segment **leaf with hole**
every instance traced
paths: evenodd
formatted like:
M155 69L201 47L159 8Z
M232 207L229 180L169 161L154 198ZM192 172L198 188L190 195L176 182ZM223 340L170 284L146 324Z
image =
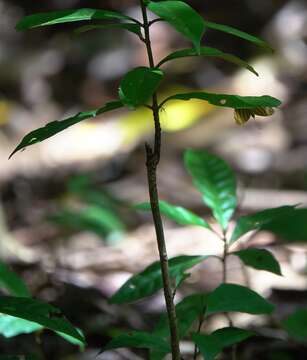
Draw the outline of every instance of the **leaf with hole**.
M204 227L210 229L210 225L202 218L195 214L189 210L179 206L175 206L165 201L159 201L159 207L162 214L181 225L194 225ZM135 205L135 209L141 210L150 211L151 209L150 203L146 202Z
M261 39L257 37L247 33L235 28L225 25L212 22L211 22L204 20L205 26L209 29L211 29L221 31L226 33L243 39L253 43L256 45L266 49L273 52L272 48L268 43Z
M207 314L222 312L239 312L253 314L270 314L274 310L274 306L261 296L252 290L246 287L240 285L234 284L222 284L208 295L207 302Z
M76 339L83 343L85 342L84 337L71 324L62 314L60 310L46 303L29 298L2 296L0 299L0 313L27 320L38 324L46 328L54 331L63 333Z
M20 31L43 26L55 25L64 23L68 23L80 21L101 20L135 20L127 16L120 13L106 10L93 9L89 8L83 8L81 9L72 9L49 12L43 13L39 13L31 15L25 17L17 23L16 28L19 32Z
M76 34L80 34L91 31L96 30L119 28L120 29L124 29L139 36L143 35L142 34L141 27L139 24L133 23L113 23L115 24L95 25L87 25L80 27L74 31Z
M306 342L307 340L307 325L306 327L307 319L307 309L298 309L284 320L282 322L282 327L288 332L291 337L299 341Z
M277 107L281 105L281 101L273 97L267 95L261 96L245 96L222 94L218 94L203 92L191 92L189 93L185 93L173 95L165 99L160 105L161 108L166 102L173 100L180 100L187 101L193 99L203 100L208 102L213 105L221 107L231 108L236 109L252 109L258 107Z
M274 219L278 219L280 216L284 216L289 217L295 210L296 206L281 206L281 207L265 209L265 210L252 214L245 216L240 217L237 221L237 223L229 242L229 245L233 244L236 241L242 236L250 231L255 230L261 230L264 225L271 223Z
M185 166L193 179L193 183L203 196L203 201L212 209L214 217L221 225L223 229L227 229L228 223L237 205L236 192L236 180L233 172L226 162L216 156L200 150L187 150L184 155Z
M164 75L160 69L144 67L139 67L130 71L125 75L120 84L119 90L119 94L120 98L124 104L133 109L141 105L145 105L149 99L150 99L157 89Z
M208 57L214 57L219 58L237 65L241 66L245 68L253 73L258 76L258 74L254 68L246 62L236 56L231 54L225 53L215 48L209 47L201 47L199 53L196 49L190 48L192 49L185 49L174 52L162 59L157 66L157 68L169 61L187 57L203 56Z
M31 295L26 285L22 279L15 273L9 269L9 268L6 264L1 261L0 262L0 287L4 287L9 293L11 295L23 297L30 297Z
M272 253L267 250L263 249L250 248L246 249L230 253L230 254L238 256L242 262L246 265L254 268L260 270L264 270L273 273L277 275L282 275L281 272L280 266L278 262Z
M213 360L227 347L241 342L254 335L254 333L249 331L237 328L231 327L227 327L225 328L219 329L209 335L199 334L193 334L192 339L195 343L206 360Z
M155 349L164 352L168 353L170 350L169 344L164 340L160 337L150 333L137 331L126 333L118 336L113 339L102 349L101 353L105 351L114 349L127 347L128 348L136 348Z
M205 27L203 18L192 8L187 4L185 2L173 0L174 1L162 1L156 2L150 1L147 6L149 10L159 17L167 22L175 28L179 32L187 38L192 41L195 47L198 52L200 51L200 43L205 31Z
M119 304L133 302L149 296L153 294L162 288L163 284L162 285L161 269L159 261L156 261L140 273L133 276L114 294L110 300L111 303ZM186 270L191 268L201 262L210 257L211 256L187 256L183 255L169 259L169 271L171 279L175 279L180 276L184 276Z
M76 115L60 121L56 120L49 123L42 127L31 132L25 136L9 157L10 158L17 152L29 146L45 140L68 128L69 127L78 123L86 119L95 117L103 113L107 112L123 107L122 101L114 101L106 104L102 107L98 109L91 111L85 112L81 112Z

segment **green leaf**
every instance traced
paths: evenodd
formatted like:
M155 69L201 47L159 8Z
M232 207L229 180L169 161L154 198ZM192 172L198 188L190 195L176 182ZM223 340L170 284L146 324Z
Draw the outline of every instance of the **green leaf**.
M28 334L44 329L44 327L40 324L19 318L8 315L0 314L0 334L7 338L14 337L23 334ZM84 342L79 340L74 337L67 335L61 332L55 332L67 341L84 349ZM81 331L77 329L77 331ZM82 333L81 334L83 337Z
M95 117L103 113L117 109L124 106L121 101L114 101L106 104L102 107L98 109L91 111L85 112L81 112L69 118L59 121L54 121L49 123L43 127L35 130L26 135L12 153L9 157L10 158L17 152L29 146L34 144L45 140L53 136L69 127L82 121L86 119Z
M270 222L265 224L261 226L261 230L269 231L273 233L282 239L288 242L307 242L307 208L301 208L299 209L294 209L291 213L277 217Z
M298 310L297 310L292 314L284 320L282 322L282 327L288 332L290 336L299 341L307 342L307 325L306 327L307 320L307 309L300 309Z
M87 25L80 27L74 31L77 34L81 34L89 31L105 29L114 28L118 28L128 30L128 31L137 35L140 36L142 35L141 27L139 24L133 23L113 23L115 24L95 25Z
M40 325L34 322L33 322L19 318L8 315L0 314L0 334L7 338L9 338L22 334L28 334L43 329L43 326Z
M181 58L199 56L216 57L243 67L250 71L258 76L258 74L255 69L246 62L236 56L231 54L225 53L215 48L207 47L201 47L198 53L196 49L190 48L192 49L185 49L174 52L162 59L157 66L158 67L169 61Z
M194 294L186 297L176 305L176 312L178 328L179 338L182 339L187 333L195 321L205 312L206 304L206 294ZM169 324L167 314L163 314L153 332L156 335L158 335L164 338L169 337Z
M135 108L141 105L145 105L157 89L164 75L160 69L144 67L138 67L128 72L124 77L121 82L119 89L119 94L120 98L124 104L131 108Z
M148 5L148 9L161 18L166 21L187 38L192 41L195 47L198 52L200 51L200 43L202 38L205 31L205 27L203 18L192 8L187 4L181 1L165 1L155 2L151 1Z
M22 279L16 274L12 271L1 261L0 262L0 286L6 288L9 292L11 295L23 297L30 297L31 295L26 285Z
M2 296L0 299L0 313L6 314L12 316L26 320L31 321L51 330L58 332L60 332L73 337L83 343L85 342L83 337L64 317L61 313L60 310L46 303L36 300L28 298L14 297Z
M193 334L192 338L198 347L201 353L206 360L214 360L218 354L219 354L227 347L241 342L254 335L254 333L249 331L237 328L231 327L227 327L225 328L219 329L214 332L210 335L197 334Z
M140 273L133 276L114 294L110 300L111 303L119 304L132 302L149 296L153 294L162 288L162 282L160 262L156 261ZM182 276L184 275L185 271L208 258L210 256L183 256L172 257L169 261L169 269L170 277L174 279L181 275Z
M70 210L68 209L64 209L49 217L49 219L57 224L70 229L85 231L90 231L102 237L107 235L113 232L117 232L121 233L125 230L125 226L119 217L110 209L109 209L93 205L86 207L79 212Z
M226 327L217 330L212 333L211 336L213 336L222 344L223 348L226 347L231 346L238 343L243 341L255 335L255 333L254 332L243 329L232 327Z
M281 272L280 266L278 262L271 252L264 249L249 248L249 249L242 250L230 253L230 254L238 256L245 265L255 268L255 269L268 271L278 275L282 275Z
M131 333L122 334L113 339L102 349L101 353L108 350L126 347L129 348L138 348L155 349L164 352L168 353L170 350L169 344L164 340L160 337L150 333L142 332L129 332Z
M252 35L232 27L225 25L207 21L204 21L206 27L211 29L220 31L236 36L253 43L258 46L262 47L269 50L273 52L272 48L268 43L261 39Z
M262 211L249 215L240 217L237 221L237 223L229 242L229 245L231 245L243 235L253 230L261 230L262 227L276 219L281 216L285 216L287 217L292 214L295 210L295 206L283 206L281 207L266 209Z
M42 26L46 26L79 21L100 20L135 20L120 13L111 11L86 8L81 9L73 9L56 11L43 13L39 13L27 16L17 23L16 28L19 31Z
M236 109L251 109L257 107L276 107L281 104L280 100L273 97L267 95L261 96L245 96L222 94L218 94L203 92L193 92L189 93L185 93L173 95L165 99L160 105L161 108L167 101L173 100L183 100L185 101L193 99L197 99L206 101L215 106L231 108Z
M213 214L216 219L221 225L223 229L227 229L228 223L237 205L236 194L236 180L233 172L229 166L220 158L204 151L196 150L187 150L184 156L185 166L193 179L193 183L202 194L203 196L203 201L213 210Z
M162 214L181 225L195 225L204 227L210 229L210 225L202 218L195 214L189 210L179 206L175 206L165 201L159 201L159 207ZM135 205L135 209L141 210L150 211L151 207L149 202L146 202Z
M269 314L274 310L274 306L268 302L262 297L258 294L252 290L246 287L240 285L234 284L222 284L208 295L207 302L207 314L210 314L220 312L239 312L253 314Z

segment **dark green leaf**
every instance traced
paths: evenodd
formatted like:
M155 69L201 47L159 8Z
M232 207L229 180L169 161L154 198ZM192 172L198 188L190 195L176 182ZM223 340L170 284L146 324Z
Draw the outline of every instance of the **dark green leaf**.
M132 302L143 298L153 294L162 288L162 283L161 270L159 261L156 261L140 273L133 276L116 292L110 300L111 303L119 304ZM208 258L210 256L178 256L169 260L169 268L170 276L173 280L180 275L184 275L185 271Z
M243 341L255 335L255 333L254 332L238 328L232 327L226 327L217 330L212 333L211 336L214 336L221 343L223 348L226 347L231 346L238 343Z
M210 225L202 218L195 214L189 210L179 206L175 206L165 201L159 201L159 207L162 214L181 225L195 225L204 227L210 229ZM135 208L139 210L143 210L150 211L151 209L150 203L146 202L142 203L136 205Z
M274 273L278 275L282 275L281 272L280 266L278 262L275 258L272 253L264 249L248 248L250 249L241 250L236 252L231 253L231 254L238 256L245 265L255 268L255 269L268 271Z
M229 327L219 329L214 332L210 335L197 334L193 334L192 337L193 340L206 360L214 360L218 354L219 354L227 347L241 342L254 335L254 333L249 331L237 328Z
M198 53L200 49L200 43L202 38L205 31L205 27L203 18L192 8L187 4L181 1L165 1L155 2L151 1L148 5L149 10L170 24L179 32L192 41Z
M230 240L229 243L231 245L243 235L250 231L255 230L260 230L266 224L268 224L281 216L285 216L287 217L292 214L295 210L295 206L284 206L280 207L267 209L250 215L240 217L237 221L237 223Z
M227 229L228 223L236 207L237 202L236 197L236 180L232 170L223 160L215 156L204 151L194 150L186 150L184 157L185 165L193 179L193 183L202 194L203 196L203 200L213 211L214 216L224 229Z
M207 314L215 313L220 312L239 312L253 314L269 314L274 310L274 306L268 302L262 297L258 294L252 290L246 287L240 285L234 284L222 284L208 295L207 302Z
M302 208L300 209L295 209L289 214L280 216L272 220L272 221L261 226L261 230L269 231L273 233L282 239L289 242L307 242L307 208Z
M26 285L23 280L7 267L4 263L0 261L0 286L2 286L8 290L10 294L11 295L23 297L30 297L31 295Z
M307 309L301 309L297 310L287 318L281 322L284 329L288 332L290 336L297 340L305 342L307 341Z
M243 60L231 54L225 53L217 49L209 47L201 47L198 53L196 49L190 48L192 49L185 49L174 52L164 58L160 62L157 66L158 67L167 62L173 60L181 58L188 57L199 56L216 57L243 67L250 71L258 76L258 74L253 67Z
M165 99L160 106L163 106L167 101L174 100L186 100L197 99L206 101L213 105L221 107L225 107L237 109L244 109L242 108L251 109L257 107L276 107L281 104L280 100L267 95L261 96L245 96L222 94L218 94L203 92L192 92L190 93L176 94Z
M209 360L214 360L217 355L222 352L222 348L221 345L218 340L214 337L210 335L196 334L192 334L192 339L195 343L199 349L201 354L203 355L204 359Z
M176 305L176 311L178 328L179 338L183 338L187 333L193 324L200 316L204 314L206 306L206 294L193 294L185 298ZM154 334L160 336L164 338L169 336L169 326L167 314L163 314L154 330Z
M133 19L125 15L116 12L104 10L100 10L87 8L81 9L74 9L55 11L54 12L40 13L35 14L24 17L16 26L16 29L19 31L42 26L54 25L62 23L66 23L79 21L100 20L133 20Z
M113 28L119 28L127 30L139 36L143 35L142 34L140 25L135 23L115 23L115 24L95 25L86 25L79 28L75 30L75 33L79 34L90 31L97 30Z
M22 334L27 334L43 329L43 326L42 326L37 323L26 320L8 315L0 314L0 334L7 338L13 337Z
M61 121L54 121L49 123L45 126L41 128L35 130L26 135L15 149L11 154L9 158L11 158L16 152L29 146L47 139L53 136L69 127L82 121L86 119L95 117L103 113L107 112L123 107L122 101L114 101L106 104L102 107L98 109L91 111L85 112L81 112L76 115Z
M154 68L153 69L146 67L138 67L128 72L122 80L119 89L119 96L123 103L129 107L134 108L141 105L145 105L157 89L164 75L162 71L158 69Z
M142 332L132 332L130 333L122 334L113 339L103 348L102 352L113 349L128 347L129 348L137 348L156 349L160 351L168 353L170 350L169 344L164 340L160 337L150 333Z
M213 23L215 22L204 21L206 27L212 29L224 32L241 38L251 42L261 47L268 49L268 50L273 51L272 47L266 42L263 40L259 38L242 31L232 27L221 24Z
M64 318L59 309L56 308L46 303L36 300L28 298L14 297L2 296L0 299L0 313L6 314L15 317L34 322L56 332L61 332L67 335L71 336L84 343L84 339L76 329Z

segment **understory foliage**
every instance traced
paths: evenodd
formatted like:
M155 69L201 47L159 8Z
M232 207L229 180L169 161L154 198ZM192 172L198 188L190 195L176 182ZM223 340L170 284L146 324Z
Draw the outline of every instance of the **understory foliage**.
M258 96L245 96L230 94L215 94L202 91L174 94L158 102L156 93L165 76L164 64L181 58L196 56L219 58L243 67L257 76L256 70L244 60L220 50L202 45L207 29L224 32L228 35L239 37L271 52L271 47L263 40L234 28L205 20L184 1L150 1L140 0L143 22L115 11L88 8L56 11L31 15L21 19L16 28L20 31L40 27L75 22L88 22L85 26L77 27L77 33L112 27L121 28L136 35L146 46L150 66L141 65L131 70L124 76L119 85L118 98L93 110L79 113L66 119L53 121L27 134L16 147L10 156L31 145L43 141L77 123L123 107L133 110L139 107L147 107L152 110L155 123L155 145L153 150L147 143L147 158L149 189L151 201L134 206L139 210L152 211L156 226L159 251L164 240L159 227L159 212L181 225L200 226L215 233L218 241L224 242L224 252L219 256L210 254L180 255L163 262L162 258L128 280L109 300L114 304L130 303L152 295L162 289L171 291L172 299L166 299L168 309L151 332L135 331L123 333L111 340L101 351L125 347L148 349L150 359L163 359L171 352L173 359L178 360L179 340L188 339L195 344L194 360L199 355L206 360L214 359L225 349L256 335L253 331L236 327L227 313L238 312L259 315L270 315L274 310L274 305L248 287L228 282L226 264L229 256L238 257L244 266L281 275L280 265L272 253L265 248L237 247L237 241L247 233L264 230L271 232L288 242L307 240L306 209L295 206L286 206L264 210L260 212L238 218L233 231L229 232L229 224L232 220L237 207L236 178L230 166L220 158L205 151L190 149L184 152L184 164L205 205L211 210L215 225L189 210L158 199L155 189L155 175L160 156L161 132L158 113L168 101L198 99L220 107L228 107L234 109L234 119L240 125L245 124L251 117L272 115L275 108L282 104L279 100L268 95ZM6 337L49 329L82 348L86 346L85 337L81 330L74 327L57 308L33 298L23 281L9 269L6 264L0 262L0 285L9 294L0 298L0 333ZM221 284L210 293L191 294L176 304L171 315L176 292L188 276L193 266L207 261L211 256L220 259L223 276ZM150 39L150 28L158 21L166 22L191 42L192 47L175 51L154 65ZM307 332L304 322L307 317L307 310L301 309L279 324L294 338L299 341L306 340ZM207 334L203 332L202 327L208 317L219 313L226 314L230 325ZM156 15L155 21L148 21L147 10ZM22 359L33 359L28 353ZM19 359L18 355L5 358Z

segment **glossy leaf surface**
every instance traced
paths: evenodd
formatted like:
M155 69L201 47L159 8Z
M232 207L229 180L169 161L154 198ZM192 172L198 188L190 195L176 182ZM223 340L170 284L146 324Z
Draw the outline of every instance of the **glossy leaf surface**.
M217 49L209 47L201 47L199 53L196 49L190 48L192 49L185 49L174 52L162 59L158 65L158 67L169 61L181 58L190 57L200 56L213 57L219 58L237 65L241 66L245 68L253 73L258 76L258 74L254 68L246 62L236 56L231 54L225 53Z
M138 67L128 72L124 77L121 82L119 89L119 94L120 98L124 104L131 108L135 108L141 105L145 105L157 89L163 77L163 72L158 69L153 69L145 67Z
M31 296L29 291L26 285L22 279L16 274L12 271L9 268L6 264L1 261L0 262L0 287L3 287L7 289L10 295L18 296L23 297L29 297Z
M225 25L207 21L204 21L206 27L211 29L221 31L230 34L248 41L253 43L258 46L262 47L271 51L273 51L272 47L266 42L263 40L253 35L247 33L235 28Z
M131 20L131 18L125 15L116 12L104 10L95 9L87 8L81 9L73 9L56 11L43 13L39 13L31 15L25 17L17 23L16 28L19 31L37 27L46 26L79 21L100 20Z
M278 262L272 253L267 250L263 249L250 248L248 249L242 250L231 253L232 254L238 256L245 265L252 267L259 270L264 270L278 275L282 275L281 272L280 266Z
M81 112L73 116L63 120L57 121L59 120L53 121L42 127L33 131L26 135L15 149L10 156L11 157L17 152L29 146L45 140L68 128L69 127L78 123L86 119L95 117L103 113L107 112L123 107L123 105L121 101L108 102L105 106L98 109L91 111L85 112Z
M22 334L27 334L43 329L43 326L37 323L26 320L8 315L0 314L0 334L7 338L13 337Z
M144 298L153 294L162 288L162 282L160 264L158 261L150 265L142 272L131 277L113 296L110 300L111 303L119 304L132 302ZM175 257L169 260L169 267L170 277L173 279L184 275L185 271L208 258L210 256L183 256L185 255Z
M210 225L202 218L189 210L179 206L175 206L165 201L159 201L159 207L162 214L181 225L195 225L204 227L210 229ZM136 204L135 208L139 210L143 210L150 211L151 209L150 203L146 202L144 203Z
M261 296L252 290L246 287L240 285L234 284L222 284L208 295L207 302L207 314L210 314L220 312L239 312L253 314L270 314L274 310L274 306L268 302Z
M237 221L236 227L235 228L230 239L229 244L232 244L242 236L250 231L255 230L261 230L263 226L271 222L281 216L285 216L287 217L291 215L295 210L295 206L283 206L281 207L266 209L262 211L249 215L240 217Z
M236 192L236 180L233 172L226 162L216 156L200 150L186 150L184 157L185 165L188 171L193 178L193 182L196 187L201 193L203 197L203 201L211 208L216 219L221 225L223 229L226 229L229 221L237 205Z
M30 321L38 324L49 329L57 332L61 332L65 334L75 338L83 343L84 343L84 339L82 335L73 327L69 321L64 318L59 309L56 308L46 303L36 300L29 298L2 296L0 299L0 313L6 314L15 317Z
M182 1L178 1L162 1L156 2L150 1L148 5L147 4L148 9L171 25L179 32L187 38L192 41L195 47L198 52L200 51L200 43L202 38L205 31L205 27L203 18L192 8L186 3Z
M191 92L189 93L177 94L167 98L162 102L161 106L165 103L172 100L182 100L187 101L193 99L197 99L206 101L215 106L231 108L236 109L241 109L245 108L250 109L257 107L277 107L281 104L280 100L273 97L267 95L261 96L245 96L222 94L218 94L203 92Z

